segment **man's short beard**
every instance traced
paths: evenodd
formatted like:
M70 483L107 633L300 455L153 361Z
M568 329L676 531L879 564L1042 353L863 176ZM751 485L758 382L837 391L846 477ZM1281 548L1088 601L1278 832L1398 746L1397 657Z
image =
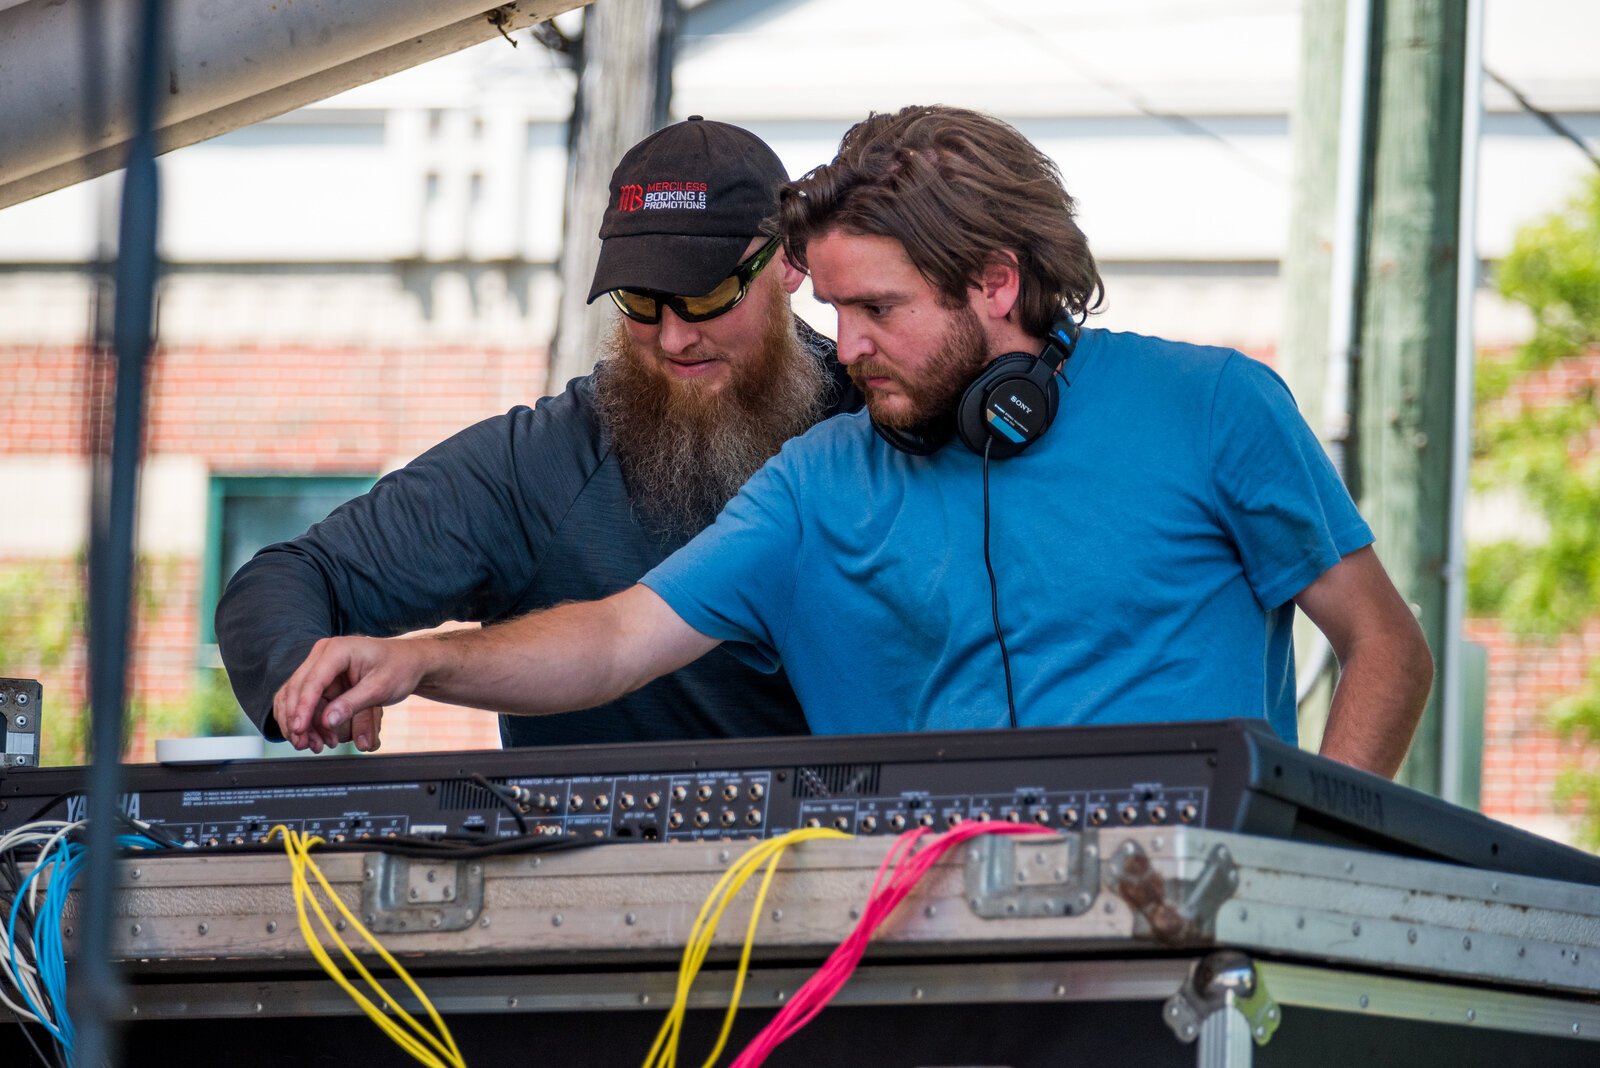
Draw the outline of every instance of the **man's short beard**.
M897 429L920 428L952 419L960 397L989 361L990 353L979 317L968 307L963 305L953 309L953 317L937 351L930 356L912 382L899 369L873 358L863 359L849 366L849 373L863 393L872 420L880 425ZM894 382L905 402L896 412L885 411L882 398L866 385L868 378L887 377Z
M745 482L787 440L809 428L821 417L828 378L823 366L799 343L786 291L773 284L751 292L746 299L764 301L760 350L742 354L717 353L701 348L694 353L728 357L728 375L717 390L708 390L702 382L671 377L660 366L660 352L640 351L619 318L595 374L596 402L613 442L632 501L649 525L659 533L693 534L709 523Z

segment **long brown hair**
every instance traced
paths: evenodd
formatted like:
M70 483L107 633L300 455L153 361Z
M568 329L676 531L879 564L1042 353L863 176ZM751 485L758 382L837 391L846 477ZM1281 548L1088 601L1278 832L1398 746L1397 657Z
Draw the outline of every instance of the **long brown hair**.
M900 242L913 264L950 306L961 304L986 267L1007 251L1016 255L1021 281L1018 303L1019 325L1033 336L1043 336L1063 309L1079 319L1102 304L1104 289L1086 238L1074 220L1076 207L1054 162L1006 122L972 111L939 105L910 106L892 114L873 114L846 132L835 159L781 189L779 225L790 260L805 270L807 243L829 230L890 237Z

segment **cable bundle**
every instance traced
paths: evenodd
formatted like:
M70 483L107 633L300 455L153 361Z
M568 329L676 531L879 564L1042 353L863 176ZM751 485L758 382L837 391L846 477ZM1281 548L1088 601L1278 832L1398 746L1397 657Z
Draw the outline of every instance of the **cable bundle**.
M674 1068L690 989L705 959L723 913L764 861L766 868L752 910L729 1004L718 1039L703 1068L713 1066L726 1044L740 1000L753 948L755 934L767 894L781 856L790 845L816 839L851 839L851 835L831 829L809 828L796 830L760 843L750 849L723 874L702 906L692 927L682 960L674 1003L645 1060L644 1068Z
M280 824L271 829L265 841L282 834L293 873L292 884L301 932L317 962L379 1028L408 1054L430 1068L465 1068L465 1062L447 1026L425 994L393 956L346 907L310 856L311 847L323 844L322 838L293 831ZM314 875L327 898L332 901L345 921L369 944L418 1000L439 1033L431 1033L392 998L341 937L310 884L307 874ZM326 933L385 1007L390 1007L410 1030L401 1027L347 978L321 942L307 912L308 901Z
M846 983L860 961L874 932L944 854L968 839L984 834L1033 834L1052 833L1039 828L1007 823L985 823L971 822L922 841L930 833L925 827L900 835L884 859L875 878L870 898L855 929L734 1061L731 1068L757 1068L783 1042L809 1023L832 999Z
M5 918L0 966L5 982L0 984L0 1001L13 1013L41 1063L72 1064L75 1054L76 1032L67 1010L67 983L62 921L69 894L83 865L86 851L78 840L85 822L33 821L0 837L0 912ZM164 848L168 845L147 824L126 820L139 833L118 835L117 844L122 849ZM47 1057L28 1025L42 1027L54 1045L55 1057ZM35 867L23 877L20 857L31 855ZM20 1005L7 994L7 987L20 996Z

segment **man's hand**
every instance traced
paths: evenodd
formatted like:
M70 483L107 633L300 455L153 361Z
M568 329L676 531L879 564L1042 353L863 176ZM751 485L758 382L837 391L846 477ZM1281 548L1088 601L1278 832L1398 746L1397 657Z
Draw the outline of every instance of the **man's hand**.
M415 692L425 673L429 639L378 639L355 637L319 639L306 659L274 696L273 714L284 737L299 749L311 748L314 752L354 739L359 750L367 751L378 748L384 705L394 703Z

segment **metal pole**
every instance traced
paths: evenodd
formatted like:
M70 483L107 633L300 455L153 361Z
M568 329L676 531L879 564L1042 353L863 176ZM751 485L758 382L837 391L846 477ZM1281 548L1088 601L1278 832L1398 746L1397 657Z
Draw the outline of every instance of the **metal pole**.
M1463 682L1461 653L1466 596L1464 510L1471 451L1475 353L1474 310L1480 263L1476 245L1477 182L1481 133L1483 66L1482 58L1484 9L1482 0L1468 0L1465 48L1456 338L1455 405L1452 431L1447 554L1444 568L1445 606L1442 647L1437 654L1441 684L1441 797L1456 804L1462 801L1463 714L1462 707Z
M123 721L126 704L127 650L135 567L134 543L139 457L142 442L144 369L153 338L158 190L154 138L163 37L163 0L143 0L132 89L133 131L124 178L118 248L113 336L116 370L109 457L96 456L89 568L89 639L92 757L88 795L88 847L84 884L84 939L78 962L74 1015L78 1029L77 1063L93 1068L118 1062L119 1048L112 1021L122 1014L122 983L110 956Z
M1323 393L1321 436L1338 472L1350 483L1347 456L1351 425L1351 368L1356 356L1366 207L1367 121L1371 47L1371 0L1347 0L1339 128L1326 377Z

